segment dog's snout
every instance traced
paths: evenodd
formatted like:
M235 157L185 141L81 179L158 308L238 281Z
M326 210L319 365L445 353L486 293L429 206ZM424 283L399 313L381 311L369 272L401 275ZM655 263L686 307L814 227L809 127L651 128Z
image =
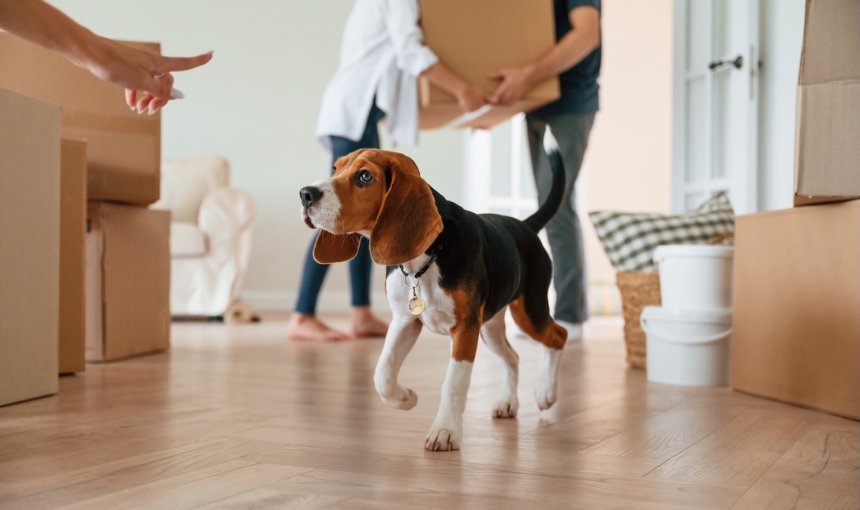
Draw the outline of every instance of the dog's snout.
M323 193L318 187L312 186L308 186L300 189L300 196L301 202L304 207L308 207L312 204L317 201L322 197Z

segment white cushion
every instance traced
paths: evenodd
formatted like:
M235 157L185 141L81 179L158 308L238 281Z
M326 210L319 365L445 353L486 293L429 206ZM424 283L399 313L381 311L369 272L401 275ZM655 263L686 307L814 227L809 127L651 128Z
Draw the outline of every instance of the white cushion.
M613 267L619 271L657 271L652 255L658 246L672 244L704 244L717 236L734 232L734 213L727 194L721 191L699 206L697 210L684 214L669 215L650 213L631 213L612 211L597 211L589 213L597 235Z
M186 222L174 222L171 224L170 241L170 249L172 257L197 257L204 256L207 251L207 243L205 234L194 224Z
M163 162L161 169L161 196L159 201L153 204L152 208L164 210L170 210L174 221L197 223L199 209L204 198L210 190L229 185L230 166L227 160L217 156L204 156L193 158L168 160Z

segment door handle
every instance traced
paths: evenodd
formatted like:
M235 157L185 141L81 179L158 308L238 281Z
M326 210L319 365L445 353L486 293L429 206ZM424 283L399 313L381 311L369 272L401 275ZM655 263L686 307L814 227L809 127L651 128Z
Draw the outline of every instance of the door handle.
M720 69L728 65L731 65L737 69L741 69L744 61L743 56L739 55L733 60L722 59L713 61L709 63L708 68L713 71Z

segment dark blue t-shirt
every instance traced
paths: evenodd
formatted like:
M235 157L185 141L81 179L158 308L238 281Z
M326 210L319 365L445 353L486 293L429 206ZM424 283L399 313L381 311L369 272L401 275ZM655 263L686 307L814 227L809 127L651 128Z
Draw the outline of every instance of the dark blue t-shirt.
M557 113L576 113L585 114L597 112L599 107L598 79L601 63L601 47L599 46L577 64L559 75L561 97L557 100L530 113L530 116L540 117ZM556 40L559 40L572 30L570 13L574 8L584 6L592 6L601 11L600 0L554 0L554 7Z

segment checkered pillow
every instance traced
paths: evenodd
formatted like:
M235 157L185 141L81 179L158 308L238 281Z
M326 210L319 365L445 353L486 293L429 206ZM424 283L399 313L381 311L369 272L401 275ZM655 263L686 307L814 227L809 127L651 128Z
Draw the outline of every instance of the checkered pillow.
M718 235L734 232L734 213L726 193L722 192L705 201L697 210L689 213L674 215L596 211L589 215L604 249L615 269L619 271L657 271L651 257L656 247L668 244L703 244Z

